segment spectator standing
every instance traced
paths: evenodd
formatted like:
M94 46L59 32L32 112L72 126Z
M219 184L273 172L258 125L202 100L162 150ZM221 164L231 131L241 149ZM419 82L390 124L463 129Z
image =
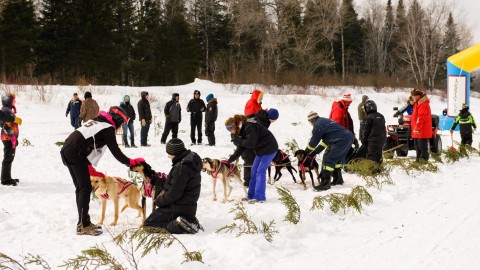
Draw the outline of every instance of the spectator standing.
M92 119L97 117L99 112L99 106L97 102L92 98L92 94L89 92L85 92L84 97L85 99L81 106L80 113L80 121L85 122Z
M473 117L469 111L469 109L468 105L464 104L462 104L462 108L459 113L451 127L450 132L452 135L457 125L460 125L461 144L464 145L472 145L472 135L473 133L476 129L476 125L475 121Z
M66 116L67 118L69 113L70 113L70 117L72 128L73 126L75 130L76 129L81 126L80 125L80 112L82 104L82 101L78 98L78 94L74 92L72 100L68 103L66 111Z
M179 101L179 93L173 93L171 101L167 102L164 108L165 120L165 126L164 131L161 138L161 144L165 144L170 131L172 131L172 138L177 138L178 132L179 123L181 122L181 107Z
M414 101L413 112L411 118L411 122L412 138L414 139L414 143L416 152L416 161L418 162L422 160L427 161L429 160L429 154L428 143L433 134L432 129L432 117L431 113L430 102L427 95L422 90L418 89L414 89L410 94L414 97Z
M148 147L151 145L147 143L148 139L148 134L150 126L152 122L152 115L150 105L148 98L149 94L147 91L142 91L141 94L141 100L137 103L139 118L141 125L140 140L141 146Z
M364 134L360 137L364 140L362 140L362 145L356 154L355 158L365 158L374 161L378 163L382 163L383 151L383 147L386 142L386 128L385 119L383 115L377 112L377 108L376 103L372 100L367 100L364 105L364 109L367 114L365 121Z
M0 123L1 125L1 139L4 146L4 158L2 162L1 175L1 185L7 185L16 186L19 181L18 179L13 179L11 175L11 169L13 161L15 157L16 148L18 145L19 127L22 123L21 118L15 116L17 112L15 105L16 94L8 92L2 95L1 99L2 103Z
M204 101L200 98L201 94L199 90L194 90L194 98L190 100L188 104L186 110L191 113L190 121L191 127L191 131L190 138L191 136L192 145L198 144L202 144L202 128L203 116L203 112L205 112L206 108ZM195 135L195 130L197 130L198 136L198 140L196 140Z
M217 119L218 113L217 100L212 93L206 96L207 106L205 120L205 136L206 134L208 140L208 144L211 146L215 146L216 140L215 142L215 137L214 133L215 129L215 123Z
M358 116L360 123L359 135L360 141L363 141L362 138L364 131L364 126L365 122L364 122L367 116L367 114L364 109L364 105L367 100L369 99L367 95L363 95L362 97L362 101L358 106Z
M134 142L134 121L136 117L135 111L132 105L131 106L130 97L127 95L123 96L122 101L120 105L121 108L125 111L128 118L128 123L124 123L122 124L123 134L123 139L125 147L131 147L135 148L137 147ZM130 134L130 146L127 139L127 134L129 130Z

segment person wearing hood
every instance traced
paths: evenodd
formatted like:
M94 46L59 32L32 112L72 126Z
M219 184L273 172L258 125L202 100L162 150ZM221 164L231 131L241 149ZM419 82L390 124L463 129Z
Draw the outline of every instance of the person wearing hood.
M4 158L2 162L1 175L1 185L7 185L16 186L19 181L18 179L13 179L11 175L11 169L13 161L15 156L16 148L18 145L19 127L22 123L21 118L15 116L17 111L15 106L16 94L8 92L2 95L1 99L2 103L2 107L0 112L1 138L2 142L4 146Z
M215 137L214 133L215 129L215 123L217 119L218 113L217 100L212 93L206 96L207 106L205 120L205 136L206 134L208 140L208 144L211 146L215 146L216 140L215 142Z
M129 120L127 123L123 123L122 125L123 133L123 138L124 144L126 148L131 147L135 148L137 147L134 142L134 121L136 117L135 111L132 105L131 104L129 95L125 95L122 99L122 102L120 103L120 107L125 111ZM130 131L130 144L128 143L127 136L128 131Z
M261 106L263 98L264 92L260 90L256 89L252 92L250 99L247 102L244 109L244 114L247 118L259 112L262 108Z
M181 107L179 101L179 93L174 93L171 100L167 102L164 108L165 120L165 126L164 131L161 137L161 144L165 144L170 131L172 131L172 138L177 138L178 132L178 127L181 120Z
M460 125L461 144L464 145L472 145L472 135L475 131L477 127L475 121L473 117L469 111L469 109L468 105L464 103L458 115L455 119L450 130L450 133L453 134L453 132L457 126L458 125Z
M425 92L419 89L413 89L410 95L414 97L414 101L413 112L411 118L411 128L412 132L411 135L414 140L414 143L416 151L416 161L418 162L422 160L427 161L429 160L429 148L428 150L429 139L432 138L433 131L432 128L432 118L430 104L428 97Z
M139 158L135 159L131 159L124 155L117 144L116 137L116 131L120 128L123 123L128 122L128 118L125 111L121 108L117 106L112 106L108 112L100 111L97 117L84 123L84 125L76 130L68 136L60 152L63 163L68 169L73 181L75 187L75 191L78 219L76 227L76 231L78 235L89 235L96 236L102 233L101 226L97 226L92 223L90 219L89 210L90 196L92 192L92 187L90 177L89 165L96 166L108 147L114 158L124 165L131 167L139 164L143 159Z
M196 217L197 205L201 189L201 177L202 161L199 155L191 151L186 149L182 140L176 138L169 140L166 146L167 157L172 160L172 167L166 180L160 184L162 191L159 196L154 200L157 207L144 222L144 227L152 227L164 229L173 234L194 234L203 229Z
M81 126L80 125L80 119L79 119L82 102L78 97L78 93L74 93L73 96L72 100L68 103L66 111L66 116L67 118L69 113L70 115L71 125L76 129Z
M97 102L92 98L92 96L91 92L85 92L84 97L85 100L82 103L80 110L80 120L81 122L85 122L94 118L98 116L99 110L99 106Z
M148 99L149 93L145 91L141 91L141 99L137 104L140 123L141 123L141 129L140 136L141 136L140 140L141 146L147 147L150 146L147 142L149 129L152 122L152 115L149 101Z
M186 109L191 115L190 120L191 128L191 132L190 136L191 136L192 145L198 144L202 144L202 130L203 112L205 112L206 108L204 101L200 98L201 94L199 90L194 90L194 98L190 100L188 104ZM196 140L195 135L195 130L197 130L198 136L198 140Z
M358 106L358 116L360 123L359 134L359 138L362 143L363 139L363 135L365 126L365 120L367 116L367 114L364 109L364 106L365 102L370 98L366 95L363 95L362 97L362 101Z

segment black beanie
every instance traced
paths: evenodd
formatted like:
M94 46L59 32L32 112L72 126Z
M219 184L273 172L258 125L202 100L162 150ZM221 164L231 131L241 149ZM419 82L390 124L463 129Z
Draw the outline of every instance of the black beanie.
M166 146L166 150L167 154L169 154L175 156L180 154L185 151L186 151L185 145L184 145L183 141L177 138L176 138L169 140Z
M92 94L91 93L87 91L86 93L85 91L84 97L85 99L90 98L92 98Z

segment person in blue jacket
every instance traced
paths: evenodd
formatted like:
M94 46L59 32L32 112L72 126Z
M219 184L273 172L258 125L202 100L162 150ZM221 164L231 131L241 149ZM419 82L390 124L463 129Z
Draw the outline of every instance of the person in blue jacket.
M68 103L66 111L66 118L70 112L71 125L76 129L81 126L80 125L80 119L79 119L81 104L82 106L82 101L78 98L78 94L74 92L72 100Z
M334 121L327 118L319 117L316 112L310 112L308 116L308 120L313 126L312 136L305 150L305 153L312 156L320 153L328 146L330 150L323 157L323 164L319 177L321 180L320 184L314 187L314 191L319 191L328 190L331 185L331 178L333 173L334 181L342 177L341 174L342 161L344 160L347 153L353 143L354 137L353 133Z
M413 114L413 110L414 100L413 96L410 96L405 105L400 108L400 109L392 116L397 117L404 114L405 112L409 115L411 115Z

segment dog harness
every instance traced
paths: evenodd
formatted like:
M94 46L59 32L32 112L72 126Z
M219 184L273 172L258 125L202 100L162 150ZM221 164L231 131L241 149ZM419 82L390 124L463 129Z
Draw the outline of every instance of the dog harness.
M147 177L145 177L145 182L144 180L143 187L145 192L145 196L149 198L153 197L152 196L153 190L153 186L151 183L151 179ZM159 172L157 172L156 175L161 179L166 179L168 178L167 174Z
M303 159L303 161L299 166L300 170L304 173L306 172L306 168L304 164L305 163L307 162L308 165L308 163L307 160L310 159L310 160L309 164L310 163L308 167L311 168L313 164L313 160L314 158L307 156Z
M231 175L236 167L236 164L234 163L230 163L226 160L220 160L220 165L216 169L214 168L215 171L211 174L213 178L217 179L218 174L221 166L223 164L229 166L229 172L227 176L227 177Z
M115 179L117 183L121 183L122 184L122 188L117 194L119 195L127 188L131 185L133 184L133 183L129 181L125 182L123 182L119 179L117 178L113 178ZM106 193L101 195L101 197L107 200L109 200L110 199L108 195L108 188Z
M288 157L288 153L287 155L284 151L280 150L279 150L282 157L281 161L283 161L287 159Z

